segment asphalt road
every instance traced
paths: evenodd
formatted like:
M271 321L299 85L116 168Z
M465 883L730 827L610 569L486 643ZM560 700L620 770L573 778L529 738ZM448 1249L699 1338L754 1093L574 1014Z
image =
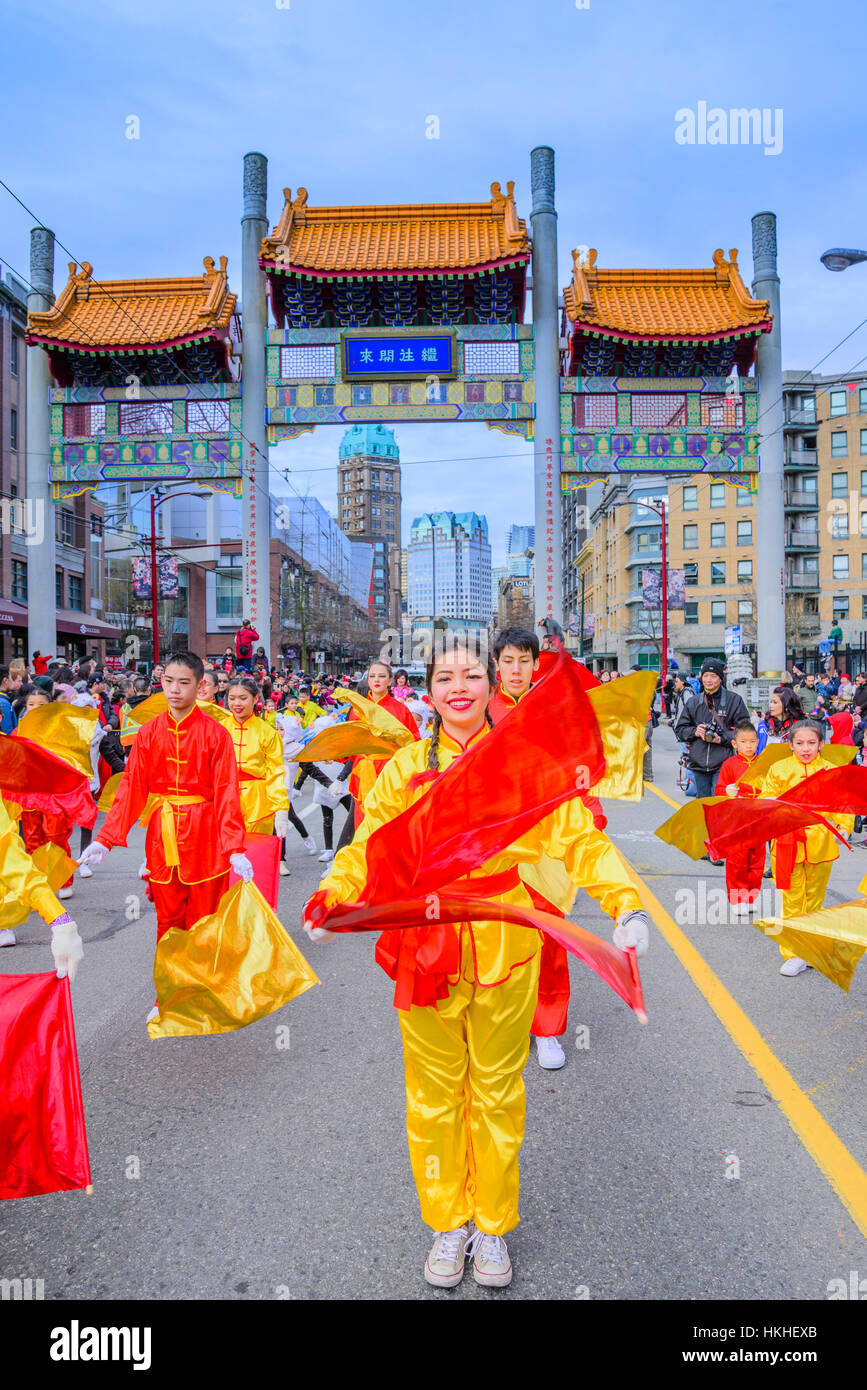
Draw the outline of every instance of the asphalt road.
M321 866L293 840L290 878L281 880L280 915L322 982L279 1013L235 1035L149 1042L143 1021L153 1001L154 916L137 880L142 832L128 849L114 852L71 900L87 951L73 995L95 1193L67 1193L0 1204L0 1277L42 1278L47 1299L688 1299L827 1299L829 1280L867 1272L867 1245L831 1183L659 931L642 966L650 1022L643 1028L605 985L575 961L566 1068L543 1073L532 1054L527 1070L528 1118L522 1161L522 1223L509 1239L516 1275L507 1292L484 1291L468 1276L456 1292L431 1290L421 1276L430 1237L420 1220L406 1150L400 1041L389 981L373 962L373 940L359 937L313 946L299 929L300 906L318 883ZM724 871L690 861L652 835L671 809L648 789L641 804L608 806L612 838L858 1162L864 1166L866 965L860 965L848 997L813 971L793 980L779 976L777 948L751 926L689 923L688 897L720 890ZM49 968L47 932L33 916L0 962L6 973ZM663 727L655 736L656 789L677 798L673 735ZM829 901L845 901L867 868L867 851L859 848L833 871ZM573 918L594 931L610 928L594 903L581 894ZM301 811L321 844L320 811L311 804Z

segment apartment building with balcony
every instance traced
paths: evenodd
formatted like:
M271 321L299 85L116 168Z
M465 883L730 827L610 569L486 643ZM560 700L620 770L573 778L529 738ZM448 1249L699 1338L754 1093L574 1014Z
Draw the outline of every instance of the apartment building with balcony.
M804 372L783 373L785 458L787 628L790 644L809 647L828 634L832 625L840 624L845 642L857 643L867 628L867 382L862 374L823 375Z

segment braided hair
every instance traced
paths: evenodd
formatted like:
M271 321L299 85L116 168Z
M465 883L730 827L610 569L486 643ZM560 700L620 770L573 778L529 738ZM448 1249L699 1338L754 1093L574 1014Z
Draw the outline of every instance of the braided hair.
M442 718L437 710L434 717L427 763L428 771L439 772L438 749L439 737L442 726ZM490 655L487 660L479 663L485 666L492 695L494 690L496 681L496 666ZM425 682L428 693L431 694L432 684L436 663L433 659L426 665ZM485 713L485 718L489 727L493 727L493 721L489 711L486 706Z

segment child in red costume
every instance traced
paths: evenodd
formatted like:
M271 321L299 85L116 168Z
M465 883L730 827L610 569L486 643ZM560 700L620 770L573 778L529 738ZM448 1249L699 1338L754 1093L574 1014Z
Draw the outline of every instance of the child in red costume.
M147 826L146 863L141 870L157 912L157 940L172 926L187 930L199 919L215 912L220 899L228 887L230 866L245 881L252 879L252 866L244 853L245 829L240 807L236 761L231 737L223 725L205 714L196 704L197 689L205 670L200 658L190 653L177 653L165 668L162 685L170 710L146 722L137 735L107 821L80 861L100 863L111 848L126 844L127 835L138 818Z
M731 851L726 857L726 885L729 903L733 914L747 914L760 893L765 863L765 847L748 846ZM715 786L715 794L745 797L756 797L760 795L759 787L739 784L739 780L756 758L758 735L750 720L743 719L734 724L733 755L722 763Z
M565 1065L566 1055L558 1039L566 1031L570 998L568 958L565 949L546 934L542 941L538 1001L530 1032L536 1040L538 1065L547 1070L558 1069ZM540 646L536 635L528 629L508 628L497 635L493 648L498 678L497 686L487 708L494 726L510 713L529 690L539 669ZM586 795L583 800L592 814L595 828L603 831L607 822L598 799ZM528 885L528 889L535 905L545 911L557 912L556 908Z

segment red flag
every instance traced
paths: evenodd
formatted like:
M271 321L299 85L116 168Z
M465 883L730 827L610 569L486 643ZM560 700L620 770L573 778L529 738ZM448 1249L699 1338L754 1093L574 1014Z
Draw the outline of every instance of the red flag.
M244 851L253 866L254 876L253 881L272 909L276 910L279 884L280 837L273 835L261 835L248 832L246 835ZM230 868L229 879L230 887L241 880Z
M23 738L0 735L0 793L6 800L13 800L25 808L63 815L75 824L90 827L96 822L97 810L86 776L53 753Z
M0 976L0 1116L0 1200L89 1187L91 1179L69 983L52 973Z

